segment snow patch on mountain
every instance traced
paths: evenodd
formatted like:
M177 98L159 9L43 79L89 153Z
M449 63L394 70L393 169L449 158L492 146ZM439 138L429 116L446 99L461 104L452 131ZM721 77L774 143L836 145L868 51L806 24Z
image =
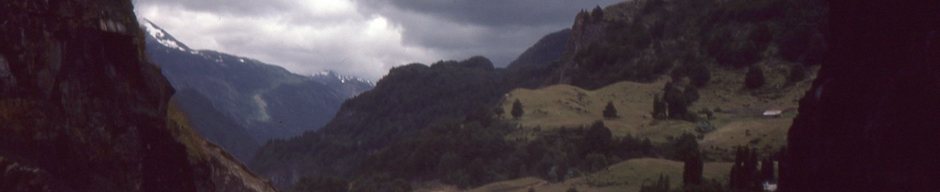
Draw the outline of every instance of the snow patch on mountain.
M143 19L142 26L147 33L152 37L159 43L169 48L173 49L177 49L181 51L187 51L193 53L198 53L194 50L191 50L188 46L178 41L162 29L158 27L150 21L146 19Z
M374 86L376 82L372 81L363 79L355 76L347 75L340 74L334 71L328 70L324 71L323 71L312 74L312 77L322 77L333 78L337 79L342 83L344 84L348 82L352 83L353 82L358 82L365 83L369 85Z

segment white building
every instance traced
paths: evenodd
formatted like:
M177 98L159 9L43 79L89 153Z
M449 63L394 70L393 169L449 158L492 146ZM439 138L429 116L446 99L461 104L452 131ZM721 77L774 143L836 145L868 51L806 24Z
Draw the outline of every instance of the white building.
M781 116L783 111L781 110L767 110L763 112L762 115L766 117L777 117Z

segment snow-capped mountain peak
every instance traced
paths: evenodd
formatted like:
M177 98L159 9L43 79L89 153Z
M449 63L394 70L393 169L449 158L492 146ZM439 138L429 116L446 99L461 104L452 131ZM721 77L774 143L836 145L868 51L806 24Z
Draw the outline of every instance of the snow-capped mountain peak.
M168 33L150 21L146 19L142 19L141 25L148 34L159 43L169 48L173 49L177 49L181 51L192 52L190 48L181 42L178 41Z
M374 86L375 82L367 80L357 77L349 75L343 75L331 70L326 70L324 71L323 71L312 74L312 77L317 78L329 78L339 80L341 84L342 83L344 84L348 82L359 82L367 84Z

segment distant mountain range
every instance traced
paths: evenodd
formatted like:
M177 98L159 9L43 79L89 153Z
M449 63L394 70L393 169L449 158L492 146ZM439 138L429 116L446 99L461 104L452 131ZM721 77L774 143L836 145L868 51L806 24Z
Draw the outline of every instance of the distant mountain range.
M281 67L265 63L254 59L208 50L194 50L176 39L170 34L152 22L145 20L140 22L146 34L146 51L151 61L160 66L162 72L178 92L175 96L198 132L211 141L218 144L243 161L249 160L261 144L271 139L297 136L307 131L317 130L333 117L343 101L373 87L374 83L363 79L327 71L307 76L292 73Z

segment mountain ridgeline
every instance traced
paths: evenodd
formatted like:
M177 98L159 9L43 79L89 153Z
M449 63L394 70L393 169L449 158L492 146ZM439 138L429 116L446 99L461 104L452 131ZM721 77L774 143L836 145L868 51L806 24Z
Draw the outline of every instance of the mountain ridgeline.
M442 121L464 120L466 114L474 112L492 110L498 101L499 96L507 91L501 83L502 70L497 70L487 58L475 57L464 61L442 61L429 66L422 64L412 64L393 68L388 75L378 82L375 88L352 98L343 103L342 107L334 119L322 129L316 132L309 132L300 137L287 140L274 140L265 145L252 163L252 167L271 176L272 181L283 187L289 186L301 178L293 176L300 174L312 174L328 176L354 177L360 166L371 154L405 138L413 137L430 124Z
M721 2L702 0L669 1L665 0L636 0L579 13L571 30L570 39L564 46L566 50L559 60L542 65L551 65L548 72L532 74L526 78L535 79L545 85L561 83L592 89L620 81L653 82L660 76L671 72L673 77L691 76L686 71L673 69L696 68L700 65L730 68L745 68L753 66L784 64L793 65L807 65L818 64L826 48L823 36L826 12L825 3L819 0L798 0L792 1L770 0L744 1L737 0ZM509 68L531 68L537 64Z
M44 1L16 0L0 2L0 126L0 167L4 168L0 174L0 191L274 191L273 187L250 172L228 154L204 140L185 125L171 99L174 90L156 67L147 61L144 51L143 31L139 29L131 0L98 1L76 0Z
M347 185L354 191L408 191L411 183L433 181L465 188L501 180L531 176L559 182L583 172L595 170L627 158L658 157L676 158L671 147L654 148L648 139L629 137L612 138L610 131L602 124L585 127L563 128L529 137L509 137L522 131L499 105L507 92L515 88L532 88L562 83L589 89L595 89L621 81L652 82L664 77L680 82L691 78L695 86L709 86L708 68L743 72L747 68L797 69L819 63L826 46L823 36L827 5L822 0L735 0L720 2L701 0L678 1L656 0L637 0L579 13L572 28L547 35L505 69L494 68L487 59L477 56L464 61L443 61L429 65L413 64L394 68L374 88L345 102L334 119L318 132L309 132L300 137L268 142L249 165L283 189L299 189L324 183ZM520 114L541 112L519 110Z
M306 76L294 74L281 67L264 63L253 59L207 50L193 50L150 21L141 21L146 32L147 54L152 61L159 66L173 87L183 92L174 96L200 133L211 141L218 144L245 162L251 159L261 144L272 138L286 138L300 135L304 132L316 130L326 124L334 115L344 100L372 88L372 83L361 79L339 75L333 72L327 72Z

